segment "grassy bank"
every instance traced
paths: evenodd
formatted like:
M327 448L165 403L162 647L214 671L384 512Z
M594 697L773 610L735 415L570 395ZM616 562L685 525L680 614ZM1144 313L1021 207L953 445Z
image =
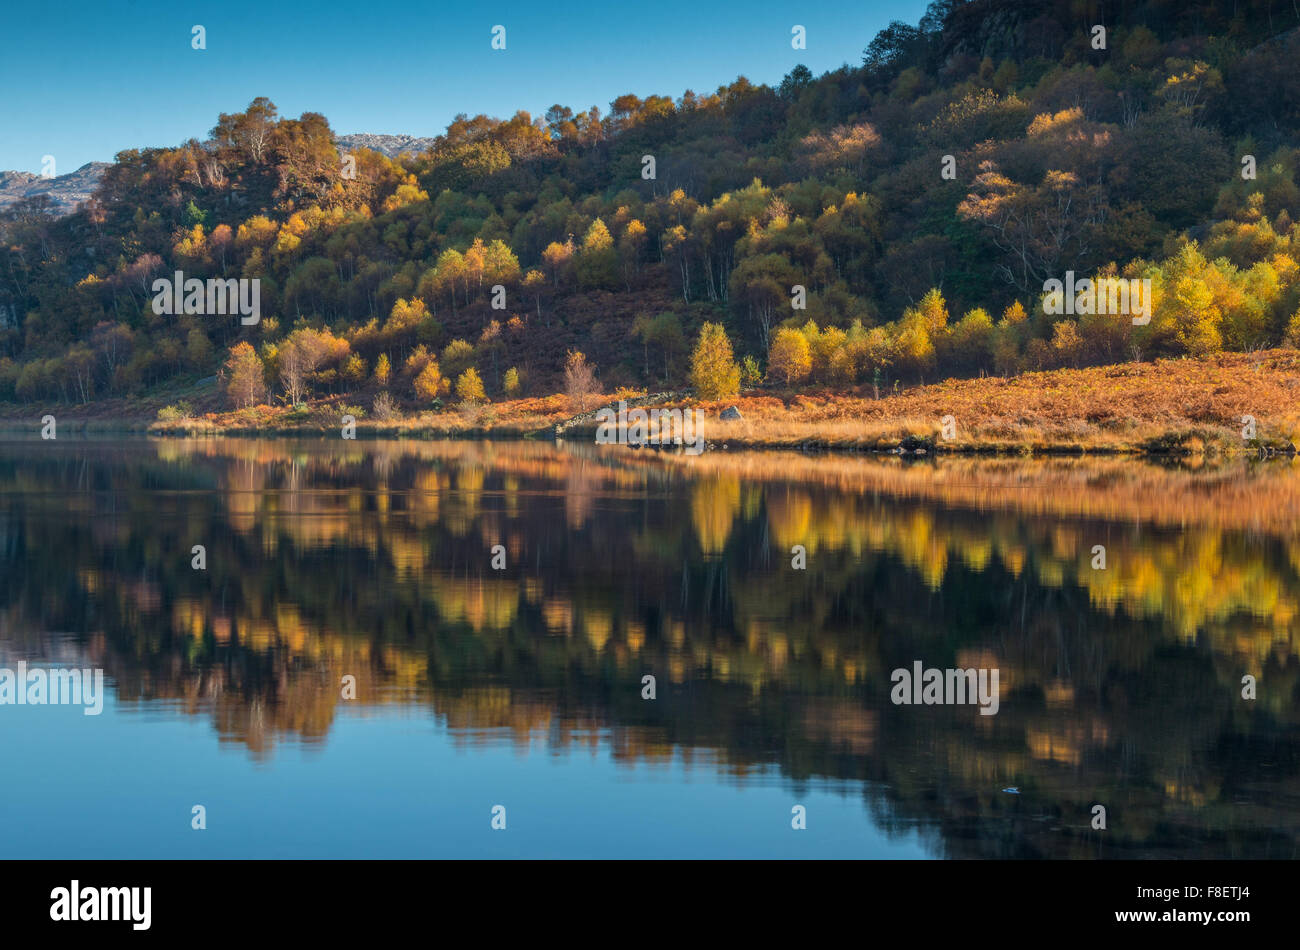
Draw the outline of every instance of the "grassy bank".
M792 393L753 391L720 403L665 402L660 405L704 409L703 435L711 444L732 447L928 453L995 454L1232 455L1265 451L1292 454L1300 443L1300 353L1290 349L1250 354L1226 354L1198 360L1184 359L1078 369L1061 369L1015 376L946 381L891 392L814 390ZM566 439L595 438L595 422L566 428ZM721 411L734 405L742 418L723 421ZM1253 438L1248 431L1247 415L1253 420ZM946 439L944 417L952 416Z
M1228 354L1200 360L1186 359L1031 373L1015 377L951 380L894 393L841 394L813 392L790 396L750 395L734 401L744 419L728 422L715 418L723 404L710 404L705 432L710 441L757 447L805 447L870 450L903 449L966 453L1232 454L1264 448L1289 453L1300 443L1300 352L1276 350L1254 354ZM1244 438L1246 415L1254 418L1254 439ZM952 416L951 439L943 439L944 416Z
M1290 349L1032 373L1015 377L954 380L877 393L871 386L854 390L750 391L723 402L699 402L686 397L634 400L648 406L703 409L702 435L713 446L924 453L1229 455L1264 450L1291 454L1300 443L1300 353ZM499 401L483 405L374 417L373 399L354 394L316 400L298 407L262 406L233 411L218 409L219 395L210 389L196 394L191 418L157 421L165 398L102 401L85 407L0 407L0 428L35 433L44 414L55 414L62 432L145 432L159 436L228 435L339 435L345 414L355 417L357 438L553 438L559 430L570 441L594 439L597 422L579 414L565 395ZM735 406L741 418L721 420L722 410ZM1248 437L1246 415L1254 420L1254 439ZM613 402L617 397L605 396L596 405ZM944 416L952 419L945 439Z

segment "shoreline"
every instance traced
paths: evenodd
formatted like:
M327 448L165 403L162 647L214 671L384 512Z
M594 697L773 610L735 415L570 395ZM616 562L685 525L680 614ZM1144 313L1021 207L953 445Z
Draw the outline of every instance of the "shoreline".
M1093 457L1108 458L1161 459L1200 457L1290 459L1300 455L1300 449L1284 439L1255 440L1240 446L1231 444L1227 431L1215 432L1172 429L1139 442L1092 442L1073 440L1019 442L969 439L948 443L927 434L865 440L848 440L812 433L802 438L764 438L761 434L719 433L706 439L705 451L800 452L805 454L967 458ZM324 441L341 438L341 427L320 425L226 426L202 423L104 422L97 420L69 419L58 421L58 436L160 440L227 439L310 439ZM354 436L345 441L368 442L384 441L511 442L598 445L595 426L524 428L509 426L402 426L357 420ZM40 441L40 422L23 425L0 419L0 441ZM610 444L614 447L652 453L688 454L682 444L630 443L623 441Z

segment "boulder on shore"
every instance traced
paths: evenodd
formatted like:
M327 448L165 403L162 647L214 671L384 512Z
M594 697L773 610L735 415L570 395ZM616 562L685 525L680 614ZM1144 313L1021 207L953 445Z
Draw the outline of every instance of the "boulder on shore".
M719 418L723 420L741 420L743 417L737 406L729 406L720 413Z

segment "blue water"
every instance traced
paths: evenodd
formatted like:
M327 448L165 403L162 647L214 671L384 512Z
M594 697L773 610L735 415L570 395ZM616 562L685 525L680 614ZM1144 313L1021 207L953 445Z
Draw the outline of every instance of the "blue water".
M0 841L0 856L8 858L711 858L920 858L929 856L915 830L890 839L874 824L857 785L838 788L824 781L797 787L770 771L729 782L712 763L627 764L612 762L609 743L552 754L539 734L522 755L507 737L475 736L476 745L460 742L429 713L370 709L339 715L325 744L281 744L270 761L258 762L239 744L224 744L204 718L174 716L147 703L120 704L111 689L102 716L86 718L77 707L0 707L0 744L11 767L3 799L6 829ZM806 830L791 829L791 807L799 803L807 810ZM191 829L191 807L206 806L207 830ZM506 830L491 829L491 809L506 805Z

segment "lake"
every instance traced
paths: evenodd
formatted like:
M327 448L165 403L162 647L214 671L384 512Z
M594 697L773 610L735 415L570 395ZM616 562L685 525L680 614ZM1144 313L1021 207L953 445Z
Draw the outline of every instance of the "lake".
M625 447L521 442L241 440L77 440L0 442L0 668L104 670L102 714L74 705L0 704L2 857L378 857L1297 858L1300 830L1300 467L1290 461L1158 464L1132 460L913 459L715 451L695 457ZM894 671L997 670L997 714L972 703L898 703Z

